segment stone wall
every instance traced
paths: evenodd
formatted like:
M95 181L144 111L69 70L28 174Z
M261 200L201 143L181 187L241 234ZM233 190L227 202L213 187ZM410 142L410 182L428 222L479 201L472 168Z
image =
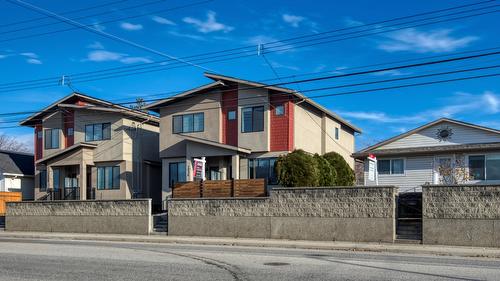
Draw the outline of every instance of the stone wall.
M86 201L41 201L11 202L7 203L6 226L6 231L29 231L52 232L97 233L132 234L149 234L152 228L151 207L151 199L138 199L134 200L108 200Z
M270 196L266 198L235 198L213 199L208 198L194 199L172 199L168 201L169 221L169 235L242 237L253 238L265 238L332 241L337 240L343 241L393 242L394 236L395 197L396 187L372 187L296 188L287 188L273 189Z
M457 186L423 186L423 243L428 244L438 244L472 246L487 246L500 247L500 185L459 185Z

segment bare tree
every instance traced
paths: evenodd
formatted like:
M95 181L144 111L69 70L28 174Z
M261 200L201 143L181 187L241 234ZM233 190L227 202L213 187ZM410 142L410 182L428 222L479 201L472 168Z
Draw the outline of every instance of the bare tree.
M29 150L26 144L21 142L14 137L3 134L0 134L0 150L4 150L20 152L28 152Z
M449 161L440 161L438 164L438 170L440 177L439 179L441 184L463 184L470 180L471 178L468 172L467 168L465 164L465 155L456 155L454 161L450 159Z
M137 98L136 101L136 103L130 106L133 109L145 112L147 112L148 111L143 108L146 106L146 103L144 99L142 98Z

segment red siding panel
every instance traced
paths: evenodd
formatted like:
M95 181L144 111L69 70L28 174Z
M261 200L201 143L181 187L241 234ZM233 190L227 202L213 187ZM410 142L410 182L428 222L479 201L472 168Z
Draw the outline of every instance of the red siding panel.
M35 126L34 135L34 147L35 157L35 161L40 159L43 158L43 137L42 126L41 124Z
M270 122L270 151L289 151L293 150L293 130L294 110L292 98L290 95L276 92L270 92L271 113ZM280 105L284 105L284 115L276 115L276 106Z
M226 91L222 93L222 99L221 103L222 111L222 142L229 145L238 146L238 113L237 109L238 101L238 92L236 88L232 90ZM232 120L228 120L228 112L236 110L236 119Z
M72 111L65 112L64 115L63 119L64 125L64 130L63 135L64 137L65 147L68 147L74 144L74 111L70 110ZM69 130L70 128L72 132L73 131L72 135L68 135Z

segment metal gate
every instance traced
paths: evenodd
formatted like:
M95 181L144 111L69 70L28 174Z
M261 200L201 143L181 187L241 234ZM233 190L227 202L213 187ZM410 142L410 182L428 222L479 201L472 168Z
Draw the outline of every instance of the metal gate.
M396 238L404 240L416 240L421 241L422 237L422 192L409 192L407 193L401 193L396 196L396 207L397 205L396 214Z

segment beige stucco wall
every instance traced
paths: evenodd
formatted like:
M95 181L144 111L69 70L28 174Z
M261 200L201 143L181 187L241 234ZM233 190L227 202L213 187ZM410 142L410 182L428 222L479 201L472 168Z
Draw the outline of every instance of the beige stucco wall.
M252 152L269 151L270 147L270 135L269 130L270 118L268 89L247 89L248 85L239 85L238 116L238 145L241 147L247 148L252 150ZM243 133L241 128L242 124L242 108L260 106L264 106L264 130L260 132L251 132Z
M187 135L217 142L221 142L221 113L220 104L221 94L217 91L215 91L210 93L192 97L187 100L178 102L160 109L160 130L161 134L159 147L160 151L160 157L183 157L185 154L185 147L181 140L183 140L182 135L177 134L173 134L172 125L172 117L175 115L204 112L204 131L202 132L184 133Z
M354 160L350 155L355 151L355 139L354 132L350 129L341 125L341 123L325 114L321 113L309 106L302 104L294 104L294 149L302 149L308 152L322 154L334 151L342 155L349 165L354 169ZM339 139L335 140L335 128L339 128Z

